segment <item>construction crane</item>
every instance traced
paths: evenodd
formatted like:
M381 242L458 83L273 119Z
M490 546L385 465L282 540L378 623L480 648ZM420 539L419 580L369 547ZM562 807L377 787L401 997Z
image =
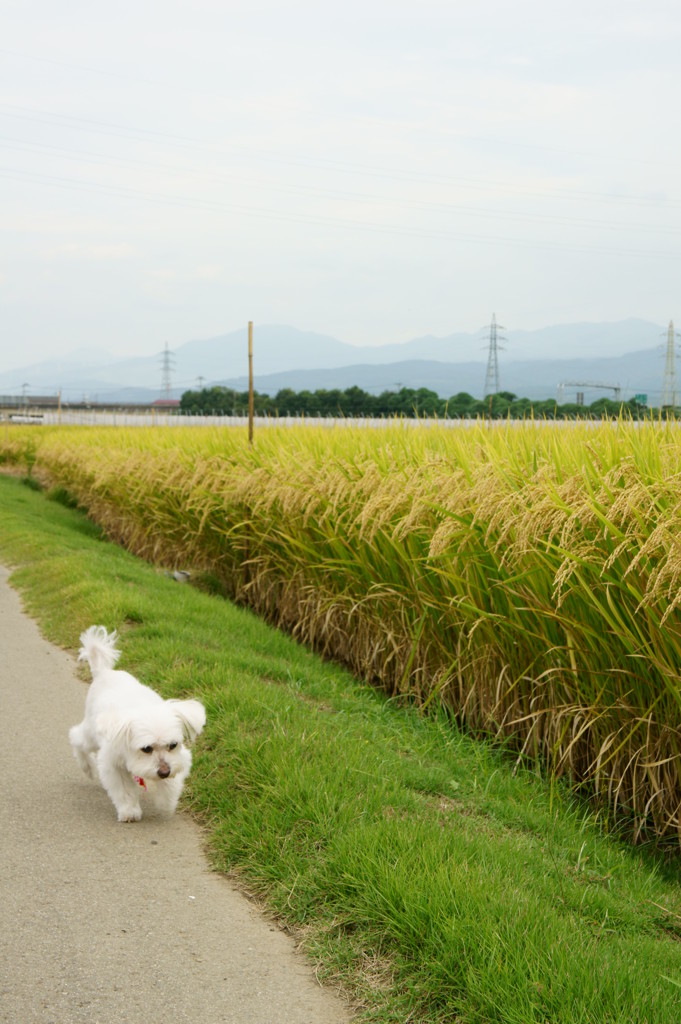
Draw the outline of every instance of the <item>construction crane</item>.
M617 385L598 382L568 380L560 383L557 389L557 398L558 404L563 404L565 400L565 388L574 388L580 389L585 388L594 389L609 390L614 392L614 401L619 401L621 396L621 385ZM578 401L578 404L583 404L583 402Z

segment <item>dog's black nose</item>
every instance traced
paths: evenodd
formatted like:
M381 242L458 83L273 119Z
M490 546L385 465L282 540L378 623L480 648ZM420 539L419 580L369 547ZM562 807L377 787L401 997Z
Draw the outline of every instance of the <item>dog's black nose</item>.
M157 772L158 776L163 779L167 778L170 774L171 768L163 761L159 766Z

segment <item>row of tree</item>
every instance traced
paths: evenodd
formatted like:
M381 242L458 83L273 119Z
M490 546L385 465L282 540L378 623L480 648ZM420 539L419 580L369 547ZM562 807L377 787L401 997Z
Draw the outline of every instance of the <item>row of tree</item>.
M616 417L623 413L634 418L648 418L651 410L632 399L623 403L601 398L587 406L574 403L557 404L553 399L535 401L504 391L480 400L463 391L445 400L429 389L402 388L398 391L385 391L378 395L373 395L356 386L343 390L295 391L283 388L273 396L254 392L255 415L325 417L406 417L473 418L481 417L521 419L530 417L553 419L567 419ZM181 397L180 408L185 414L211 415L246 415L248 411L248 393L217 386L195 391L186 391Z

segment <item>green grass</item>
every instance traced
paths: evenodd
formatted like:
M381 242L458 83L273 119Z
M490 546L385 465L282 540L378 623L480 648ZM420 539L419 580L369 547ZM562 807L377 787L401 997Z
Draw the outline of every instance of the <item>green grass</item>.
M681 976L681 872L677 861L631 847L610 836L558 785L525 768L513 773L513 760L501 751L462 735L445 716L426 718L391 701L237 607L188 585L180 585L102 538L98 529L80 514L12 479L0 477L0 560L14 568L12 580L49 640L75 650L81 630L94 622L122 631L122 665L168 695L194 694L206 703L209 723L197 746L186 803L202 822L215 867L233 875L298 935L324 978L340 979L360 1005L360 1019L377 1022L549 1024L678 1023Z

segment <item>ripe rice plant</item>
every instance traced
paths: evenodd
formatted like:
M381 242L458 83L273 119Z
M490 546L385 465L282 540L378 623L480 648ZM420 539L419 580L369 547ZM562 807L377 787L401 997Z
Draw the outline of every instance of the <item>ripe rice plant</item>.
M681 658L681 502L681 439L675 424L619 424L560 427L533 423L461 430L387 428L383 430L305 428L262 431L251 448L240 431L169 429L11 428L0 441L0 458L35 461L35 473L68 491L111 536L157 564L209 571L229 593L324 653L350 665L358 675L424 705L444 702L468 728L508 737L525 756L546 758L554 771L591 784L617 814L628 816L639 833L681 834L681 698L677 676Z

